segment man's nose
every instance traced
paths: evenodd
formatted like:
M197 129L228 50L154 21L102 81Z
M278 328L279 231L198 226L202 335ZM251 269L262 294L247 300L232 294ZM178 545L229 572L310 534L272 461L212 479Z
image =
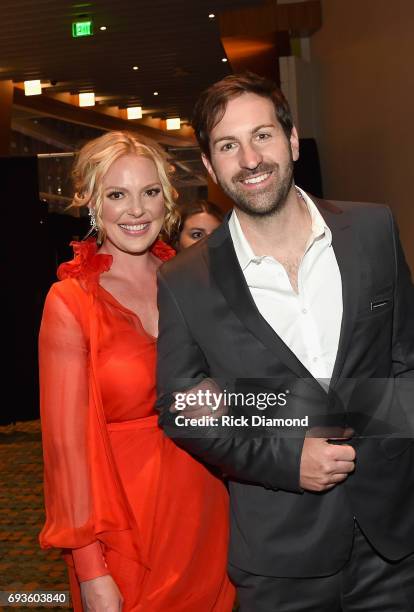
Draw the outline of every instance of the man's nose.
M251 170L255 169L258 165L262 162L263 158L260 152L251 144L247 144L242 146L240 150L241 151L240 160L239 160L241 167L247 168Z

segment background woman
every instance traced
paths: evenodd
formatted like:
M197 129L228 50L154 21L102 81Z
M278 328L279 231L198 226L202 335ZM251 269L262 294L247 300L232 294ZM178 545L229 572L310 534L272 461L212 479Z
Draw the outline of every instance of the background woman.
M162 228L169 234L177 221L172 189L162 154L152 146L138 142L133 135L114 131L88 143L81 151L74 169L76 193L73 205L89 207L92 225L97 228L99 250L94 239L74 244L75 259L59 267L59 282L52 287L46 300L40 336L41 410L44 447L46 523L40 535L41 547L63 547L68 565L74 609L94 611L200 612L232 610L233 590L226 576L228 498L224 485L210 471L167 439L158 427L155 411L155 366L158 319L156 304L156 272L161 263L174 255L172 249L157 239Z
M223 213L217 205L207 200L199 200L190 204L180 207L180 224L173 240L174 247L179 250L190 246L205 236L209 235L213 231L220 225L223 220Z

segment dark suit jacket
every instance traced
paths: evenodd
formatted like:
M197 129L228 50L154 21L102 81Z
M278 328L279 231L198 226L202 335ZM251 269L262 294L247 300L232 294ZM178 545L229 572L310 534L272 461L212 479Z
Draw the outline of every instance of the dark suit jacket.
M374 548L387 558L396 560L414 551L414 457L411 431L391 430L378 438L378 427L372 436L354 438L357 459L355 472L345 482L322 494L302 491L299 484L300 461L304 434L288 439L276 429L269 435L253 435L247 429L215 437L204 435L184 437L168 409L173 400L171 393L203 377L231 380L259 380L278 381L275 387L296 381L308 385L309 398L315 398L317 382L262 317L255 305L237 260L226 220L209 238L183 252L159 270L159 304L160 318L158 375L160 423L177 443L205 462L218 467L230 478L231 512L230 563L254 574L289 577L329 575L340 569L348 558L352 544L354 515ZM382 404L378 422L384 423L397 410L394 394L387 394L388 382L414 377L414 291L391 213L386 206L320 201L314 198L333 235L333 247L341 273L343 293L343 317L338 351L329 394L323 393L320 399L321 412L338 414L338 398L344 415L367 411L357 405ZM414 406L403 407L406 416L412 417ZM406 393L411 405L414 396Z

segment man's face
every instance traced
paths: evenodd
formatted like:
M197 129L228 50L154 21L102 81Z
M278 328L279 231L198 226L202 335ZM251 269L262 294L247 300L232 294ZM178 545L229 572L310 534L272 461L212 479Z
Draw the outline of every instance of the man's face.
M238 208L252 216L265 216L274 214L283 206L293 182L293 161L297 161L299 154L298 137L294 128L289 141L277 119L273 104L269 99L250 93L245 93L228 102L224 116L210 133L210 143L211 161L203 155L203 161L211 177L235 203Z

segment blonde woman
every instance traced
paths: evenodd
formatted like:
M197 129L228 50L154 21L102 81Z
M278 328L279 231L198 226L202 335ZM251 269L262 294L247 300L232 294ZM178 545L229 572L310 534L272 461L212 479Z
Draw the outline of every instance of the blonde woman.
M74 610L96 612L134 611L147 612L226 612L232 608L233 589L226 576L228 499L224 484L202 465L167 439L158 427L155 409L155 372L158 317L156 302L156 270L175 253L157 238L162 230L169 234L177 221L168 167L161 153L152 145L141 143L131 134L114 131L88 143L79 154L74 170L75 189L74 206L88 206L92 225L97 231L97 238L73 244L75 259L59 267L59 282L52 286L46 301L40 335L41 412L44 448L46 523L40 535L41 547L62 547L68 566Z

